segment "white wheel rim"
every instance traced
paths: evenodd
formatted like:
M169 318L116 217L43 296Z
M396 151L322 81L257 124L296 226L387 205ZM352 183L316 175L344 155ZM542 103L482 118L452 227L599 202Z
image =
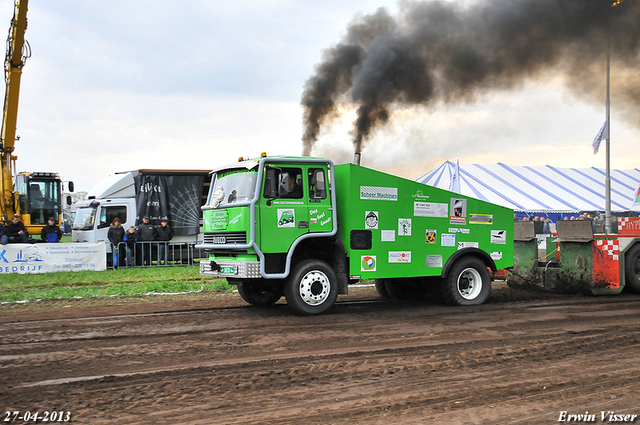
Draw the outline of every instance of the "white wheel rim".
M467 300L473 300L478 297L482 289L483 282L480 274L475 268L467 268L462 271L458 277L457 282L457 290L461 297Z
M316 270L311 270L301 280L299 287L299 292L302 299L307 305L315 306L323 303L329 297L330 291L330 282L327 276L323 272Z

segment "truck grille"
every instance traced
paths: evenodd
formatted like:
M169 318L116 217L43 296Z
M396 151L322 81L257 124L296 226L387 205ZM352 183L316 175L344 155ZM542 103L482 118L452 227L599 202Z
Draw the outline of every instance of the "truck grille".
M223 245L243 245L247 243L246 238L246 231L240 232L227 232L205 233L203 240L204 244Z

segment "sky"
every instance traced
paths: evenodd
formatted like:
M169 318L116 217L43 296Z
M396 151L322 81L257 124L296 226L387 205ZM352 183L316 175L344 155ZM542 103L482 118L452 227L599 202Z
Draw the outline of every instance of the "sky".
M30 0L26 37L33 51L22 72L16 150L18 171L57 171L65 181L74 181L77 191L87 191L104 178L116 172L146 168L189 169L211 169L247 156L302 154L303 110L300 104L304 86L322 60L323 51L339 43L353 19L372 13L382 6L393 16L399 7L390 0L315 1L272 0L223 2L215 0L185 2L161 0L148 1ZM552 165L558 167L605 167L604 146L595 156L590 145L605 119L605 92L601 103L581 101L565 88L567 76L545 75L508 89L488 92L466 104L407 108L398 104L393 120L377 129L363 149L362 165L414 180L447 160L469 163L503 163L517 165ZM640 127L621 112L612 96L611 117L611 168L619 169L637 168L640 157ZM356 117L356 110L345 104L331 126L322 130L311 154L342 163L353 160L352 123ZM8 30L13 11L13 0L0 0L0 26ZM616 69L612 66L612 89L616 82Z

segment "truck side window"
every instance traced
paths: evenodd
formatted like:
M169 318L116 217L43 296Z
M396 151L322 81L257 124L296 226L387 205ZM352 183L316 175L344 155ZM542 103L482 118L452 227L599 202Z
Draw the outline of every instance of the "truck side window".
M302 171L300 168L282 168L282 172L285 173L285 172L289 174L289 191L287 195L281 196L282 198L299 199L303 198Z
M325 173L324 169L318 168L310 168L308 172L309 190L309 199L326 199L327 195Z
M101 209L100 221L97 228L105 228L109 226L112 222L114 218L118 217L122 223L127 223L127 212L125 206L113 206L111 207L105 207Z

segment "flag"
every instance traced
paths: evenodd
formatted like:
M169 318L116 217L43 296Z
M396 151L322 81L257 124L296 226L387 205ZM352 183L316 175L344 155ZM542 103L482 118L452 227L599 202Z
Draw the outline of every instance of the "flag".
M460 178L459 163L459 159L456 163L456 167L454 171L454 173L451 179L449 187L449 191L454 192L459 194L460 192Z
M631 210L638 211L640 211L640 185L634 192L633 198L634 200Z
M606 135L607 123L607 121L605 121L594 140L593 139L592 146L594 151L594 155L598 152L600 144L602 140Z

